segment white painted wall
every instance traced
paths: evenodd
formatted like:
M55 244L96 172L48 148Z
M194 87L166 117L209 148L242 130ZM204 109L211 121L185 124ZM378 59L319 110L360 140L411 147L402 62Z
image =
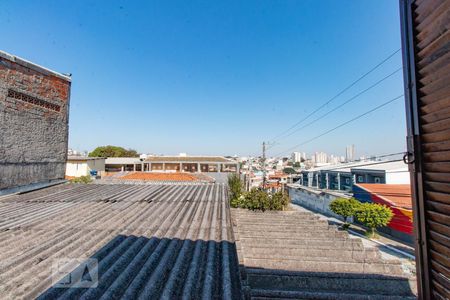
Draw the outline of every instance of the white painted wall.
M402 172L396 171L392 171L394 172L386 172L386 184L410 184L410 176L409 172L405 171L400 171Z
M86 161L82 160L76 161L77 160L69 161L66 164L66 171L65 175L67 176L74 177L79 177L89 175L91 170L95 170L99 172L104 172L105 170L105 159L91 159Z
M66 164L66 171L65 175L67 176L74 177L79 177L84 176L89 174L88 165L86 161L68 161Z

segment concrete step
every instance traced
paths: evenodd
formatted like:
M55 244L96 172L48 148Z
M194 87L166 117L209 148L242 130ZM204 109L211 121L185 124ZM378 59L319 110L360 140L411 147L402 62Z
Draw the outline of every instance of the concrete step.
M299 226L311 224L328 224L328 221L320 219L302 220L271 220L273 219L267 220L250 220L244 219L246 220L239 220L239 219L235 221L243 226L248 225L261 225L259 226L266 225L276 225L295 226Z
M294 227L305 226L314 224L323 224L328 225L329 223L325 220L320 220L315 219L311 220L300 220L302 221L296 220L298 221L292 220L247 220L243 221L239 220L235 220L234 224L239 224L239 226L255 225L256 226L268 226L272 225L281 226Z
M299 211L295 210L285 211L273 211L267 210L263 212L264 211L255 210L255 211L244 209L232 209L233 213L237 215L249 215L270 216L293 216L293 215L297 216L308 215L314 215L312 216L316 215L312 213L307 211Z
M260 221L264 222L269 220L272 221L286 221L288 222L295 221L299 222L304 221L319 220L323 220L325 219L321 219L317 216L312 215L300 216L275 216L277 215L269 216L256 216L248 215L250 216L240 215L235 215L235 216L237 220L254 221Z
M238 233L239 237L259 237L271 239L275 238L300 239L313 238L344 238L349 236L347 232L331 230L323 230L300 232L298 233L294 232L278 231L280 232L274 231L256 231L248 230L250 231L239 230Z
M254 220L260 219L261 220L265 220L269 219L274 220L304 220L319 219L320 217L316 215L310 214L293 215L275 214L265 214L267 213L261 214L244 214L240 213L242 214L234 214L235 217L239 219Z
M331 239L327 238L323 239L314 239L310 238L304 239L284 239L282 238L278 239L254 238L249 238L241 237L240 240L241 244L246 247L270 247L274 249L286 248L303 249L325 249L348 250L363 250L364 248L363 244L360 239L346 238L339 238Z
M309 292L359 294L370 295L413 296L417 293L414 280L410 278L380 275L337 273L301 272L294 272L258 269L247 269L246 274L247 281L253 289L273 290L296 291L300 292L309 291Z
M363 250L347 250L325 249L315 249L287 248L258 247L248 247L244 244L242 247L246 254L246 258L252 258L285 259L312 260L322 260L327 261L331 260L333 261L337 260L344 261L375 262L381 260L381 254L377 249Z
M332 230L337 231L337 227L333 226L329 226L328 224L315 224L299 226L288 226L282 225L282 226L274 224L273 226L269 225L242 225L239 230L246 231L253 231L276 232L289 232L301 234L302 233L311 231L315 231Z
M244 263L247 268L260 268L291 271L304 272L323 272L346 273L373 274L380 274L396 276L403 276L404 274L401 264L397 261L381 262L362 262L340 261L332 261L288 259L250 258L244 257Z
M342 292L342 293L327 292L309 291L295 291L273 290L256 289L252 289L250 297L253 300L281 299L300 299L307 300L305 299L326 300L417 300L417 296L401 296L379 295L355 294Z

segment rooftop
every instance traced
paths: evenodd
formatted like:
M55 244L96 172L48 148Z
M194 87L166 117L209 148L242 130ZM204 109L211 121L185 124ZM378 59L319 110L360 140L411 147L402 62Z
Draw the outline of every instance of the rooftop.
M140 163L141 161L139 157L107 157L105 163L108 164L131 164Z
M226 157L216 156L149 156L151 157L147 157L146 162L198 162L219 163L234 163L234 161L224 158Z
M94 157L78 156L68 156L67 161L82 161L95 160L104 159L106 158L100 157Z
M391 203L395 206L405 208L412 209L412 205L411 188L409 184L358 184L356 185L371 193L376 195L381 198Z
M52 75L61 79L71 82L71 77L67 75L54 71L42 66L19 57L0 50L0 58L2 58L11 61L20 65L24 67L29 68L38 72L48 75Z
M239 274L229 212L226 203L226 191L223 185L216 184L190 185L104 185L92 184L84 185L64 184L28 193L3 197L0 201L0 258L2 270L0 277L1 298L37 298L42 299L77 298L84 297L93 299L118 297L131 298L219 298L234 299L241 298ZM61 259L67 258L93 258L98 260L99 283L97 288L57 288L54 283L65 275L57 273L52 276L52 266ZM74 274L82 266L75 263L71 269Z

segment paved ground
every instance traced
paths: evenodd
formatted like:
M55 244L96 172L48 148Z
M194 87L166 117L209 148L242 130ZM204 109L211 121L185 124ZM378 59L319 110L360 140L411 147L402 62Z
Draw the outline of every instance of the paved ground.
M226 190L223 185L214 184L192 185L85 185L65 184L29 193L0 198L0 299L30 299L38 296L42 299L64 298L69 299L113 299L123 297L128 299L179 298L188 299L209 298L238 299L241 291L237 260L230 220ZM99 279L97 288L56 288L55 282L61 285L67 282L67 277L59 273L52 274L54 265L67 258L74 283L86 282L86 274L82 264L88 257L98 260L98 265L89 265L88 275L98 273Z

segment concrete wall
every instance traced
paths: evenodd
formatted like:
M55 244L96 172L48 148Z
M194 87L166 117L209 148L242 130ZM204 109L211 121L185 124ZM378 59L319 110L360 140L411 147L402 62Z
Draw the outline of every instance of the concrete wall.
M69 161L71 162L67 162L65 175L69 177L79 177L88 175L89 173L88 165L86 161Z
M334 214L329 208L330 202L335 199L341 197L350 198L350 196L344 195L342 194L326 192L318 190L313 190L306 187L301 186L297 185L288 185L288 189L291 202L320 213L340 219L343 219L338 215Z
M387 172L386 175L386 183L389 184L410 184L410 175L408 171L399 171L395 172Z
M0 190L2 189L55 180L64 178L67 153L68 131L68 114L70 87L70 79L58 74L0 51Z
M66 169L65 174L67 176L73 177L77 177L89 175L91 170L94 170L99 172L104 172L105 170L105 160L103 159L89 159L91 160L83 161L84 160L76 161L68 161L66 165Z

